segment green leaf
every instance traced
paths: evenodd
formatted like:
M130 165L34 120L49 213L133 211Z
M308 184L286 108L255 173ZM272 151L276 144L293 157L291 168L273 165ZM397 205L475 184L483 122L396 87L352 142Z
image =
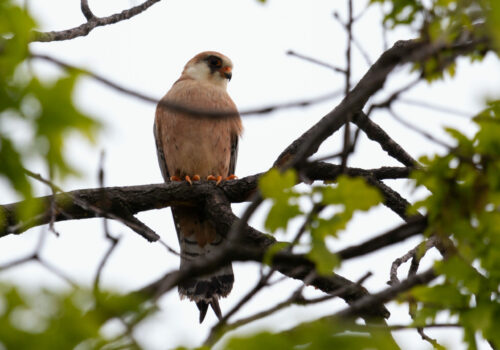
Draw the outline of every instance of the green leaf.
M296 173L294 169L290 169L282 173L277 168L273 168L259 178L259 188L264 198L287 200L293 193L292 188L297 182L297 177Z
M341 204L345 207L345 211L353 213L356 210L361 210L365 211L378 204L382 201L382 197L377 189L367 184L363 178L353 178L345 176L339 176L337 180L337 187L325 187L323 191L322 203L326 205L331 204Z
M341 323L337 323L327 320L304 323L285 331L277 333L263 332L257 333L253 335L241 337L236 337L229 340L225 348L227 350L280 349L303 349L312 350L335 349L381 349L388 350L397 349L397 347L388 333L375 328L366 327L366 332L358 332L344 333L351 327L358 327L347 320Z
M105 292L98 301L90 290L76 288L65 292L41 290L26 292L9 285L0 285L0 302L2 306L0 313L0 342L6 349L35 349L39 350L60 349L73 349L80 344L94 345L89 348L115 348L117 341L104 338L101 334L102 327L111 320L126 315L128 320L134 319L138 322L150 315L155 309L144 304L145 299L136 295L121 295ZM131 342L126 330L119 342L124 345ZM129 348L134 348L131 344Z
M286 230L289 220L297 216L303 214L299 206L294 201L299 195L293 188L297 182L297 176L295 170L290 169L282 173L277 169L273 168L265 174L259 179L259 188L264 198L271 199L273 203L266 218L265 224L265 228L273 232L279 229L283 229Z
M324 275L331 275L333 270L339 263L338 257L329 251L325 243L323 238L313 236L312 239L313 240L311 249L307 255L311 260L315 262L315 267L319 274Z
M271 265L272 264L272 260L276 254L290 247L290 244L285 242L278 242L274 244L269 248L266 251L262 262L267 265Z
M64 154L68 137L75 133L85 136L88 140L93 141L99 125L95 120L85 115L74 106L73 99L73 93L78 74L73 73L68 76L62 78L52 83L48 83L42 82L35 78L31 82L29 88L39 102L41 107L41 112L39 117L35 121L35 142L33 146L39 149L42 145L46 145L44 153L50 168L58 172L62 176L76 172L69 163Z
M454 310L459 309L464 309L468 307L470 299L469 296L463 294L453 286L449 284L441 284L430 287L424 286L415 287L411 292L411 295L418 301L434 305L446 309L450 309Z
M279 200L274 203L269 212L265 221L265 228L273 232L277 231L279 229L287 230L288 222L293 218L302 214L302 212L297 204L289 204L287 201Z

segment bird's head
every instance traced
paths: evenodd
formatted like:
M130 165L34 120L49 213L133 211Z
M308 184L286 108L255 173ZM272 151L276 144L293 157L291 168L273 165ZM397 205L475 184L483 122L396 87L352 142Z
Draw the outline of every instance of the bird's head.
M227 82L232 78L232 63L229 58L217 52L211 51L207 51L199 54L192 58L185 66L183 73L192 79L196 80L209 82L225 88L227 86Z

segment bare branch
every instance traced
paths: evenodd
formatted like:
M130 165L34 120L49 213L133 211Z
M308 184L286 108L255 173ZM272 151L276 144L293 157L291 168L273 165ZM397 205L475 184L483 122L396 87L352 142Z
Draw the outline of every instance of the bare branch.
M336 253L342 260L345 260L364 255L390 245L398 243L408 238L421 233L427 228L427 219L424 217L418 217L414 216L401 226L373 238L361 244L346 248Z
M94 18L95 18L95 16L92 12L88 4L88 0L81 0L81 10L87 20L90 21Z
M397 143L378 125L370 119L368 117L365 113L359 112L354 115L352 122L356 124L359 128L363 130L368 137L379 144L389 155L408 167L415 167L419 163L412 157Z
M346 70L330 64L311 57L301 54L291 50L289 50L288 52L287 50L287 55L293 56L301 59L315 64L321 66L325 67L334 71L342 74L346 74Z
M453 150L453 147L445 142L438 139L426 131L408 122L401 117L396 113L394 111L392 108L388 108L389 114L397 121L409 129L421 135L430 141L435 143L449 150Z
M341 103L283 151L273 165L280 167L296 167L304 162L306 158L315 153L324 140L337 131L349 118L362 109L369 98L383 87L387 77L397 66L405 63L422 61L443 50L449 50L457 55L474 50L480 44L484 44L488 42L487 38L471 39L467 38L451 44L441 42L427 43L415 40L399 41L390 49L384 52L347 96L343 99Z
M394 285L400 282L397 276L397 271L401 265L411 259L413 261L417 260L419 261L426 252L431 248L435 246L435 242L436 238L432 236L431 238L421 243L401 257L397 259L392 263L390 273L390 282L387 282L391 285ZM412 270L410 270L408 277L409 277L417 273L415 268ZM417 254L423 254L418 259Z
M418 285L426 284L435 279L437 276L433 269L429 269L429 270L411 277L378 293L367 296L351 304L349 307L342 311L331 316L326 317L326 319L331 318L347 318L358 317L365 312L379 305L387 302L393 299L402 293Z
M55 200L57 212L53 220L58 221L73 220L100 217L114 218L130 227L143 236L154 240L154 236L149 235L146 228L141 228L141 221L129 221L135 219L134 214L143 211L175 205L187 205L196 203L213 194L215 187L212 183L202 182L194 183L192 187L182 183L166 183L150 185L85 189L57 194ZM27 222L21 222L16 214L22 202L0 205L0 211L4 220L0 225L0 237L10 234L19 234L32 227L49 223L52 216L50 210L50 203L52 196L33 198L38 209L31 220ZM257 189L258 178L263 174L257 174L240 179L225 182L216 189L222 190L230 202L237 203L247 201L253 196ZM346 168L346 174L350 176L360 176L377 180L384 179L408 178L410 169L403 167L383 167L378 169ZM305 165L301 170L309 180L324 180L333 181L342 173L339 165L318 162ZM102 201L103 192L106 192L106 201Z
M348 14L348 19L345 27L347 34L347 46L345 55L346 57L346 64L345 85L344 94L347 96L351 88L350 79L351 81L351 57L352 37L353 15L353 5L352 0L347 0ZM343 148L341 160L341 164L342 172L346 168L348 159L350 152L351 148L350 133L350 123L352 119L352 115L348 115L345 122L344 129ZM354 143L352 148L354 148Z
M141 13L153 5L162 0L148 0L143 3L142 4L112 15L105 17L95 17L90 10L87 3L87 0L81 0L81 9L88 21L75 28L59 31L42 32L34 31L34 35L32 41L45 42L60 41L73 39L79 37L88 35L94 28L107 25L114 24L121 21L129 19Z
M123 208L122 212L122 216L118 216L110 211L101 209L98 205L92 204L78 197L72 196L72 192L65 192L53 183L45 179L40 175L24 169L25 173L29 176L49 186L54 191L60 192L62 196L59 201L55 201L58 206L65 208L61 204L69 200L80 209L88 213L91 212L95 216L106 217L121 222L150 241L155 241L160 238L154 231L134 217ZM30 227L39 225L40 221L44 222L44 218L41 214L35 215L30 223L19 223L13 228L7 228L9 233L15 233L22 232ZM74 218L65 210L63 214L54 215L51 211L50 216L50 220L55 220L59 221L62 219L66 220ZM103 188L98 190L97 198L93 198L93 201L98 203L103 202L103 197L106 193ZM4 207L8 213L15 214L14 210ZM52 201L53 195L48 198ZM45 199L48 197L40 197ZM7 226L9 220L7 218Z
M396 101L398 102L415 106L429 109L461 117L468 118L472 117L475 113L460 110L446 106L439 105L427 102L428 101L420 101L409 98L400 98Z

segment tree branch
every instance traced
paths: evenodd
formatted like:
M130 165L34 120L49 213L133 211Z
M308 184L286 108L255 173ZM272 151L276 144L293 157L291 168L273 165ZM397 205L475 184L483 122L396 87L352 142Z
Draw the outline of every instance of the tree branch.
M315 153L324 140L334 133L351 118L362 109L370 97L382 88L389 74L400 64L422 61L444 50L448 50L458 54L472 51L480 44L484 44L488 42L487 38L472 39L467 37L455 43L434 42L428 43L416 40L399 41L395 43L393 47L383 53L353 89L345 97L340 104L336 107L283 151L273 165L279 167L295 167L304 162L306 158Z
M111 214L124 219L123 223L129 226L136 231L142 223L133 216L136 213L153 209L158 209L173 205L193 205L213 194L214 188L213 184L205 182L195 182L192 187L184 183L167 183L136 186L98 188L77 190L69 192L58 193L55 197L55 212L50 209L53 196L45 196L32 199L37 209L33 214L34 219L28 222L21 222L17 213L23 202L0 205L0 237L10 234L19 234L32 227L49 223L52 217L55 222L61 221L101 217L109 217ZM257 174L236 180L224 182L218 188L222 189L230 202L237 203L247 201L257 189L258 178L263 174ZM389 179L408 178L410 169L402 167L383 167L378 169L347 168L346 173L351 176L358 176L369 177L373 179ZM341 174L340 166L331 164L318 162L304 166L303 173L309 180L326 180L333 181ZM82 203L100 209L98 213L77 203Z
M66 30L45 32L34 31L34 35L32 41L43 42L47 42L69 40L74 38L88 35L94 28L107 25L114 24L121 21L129 19L141 13L153 5L162 0L148 0L143 3L142 4L112 15L105 17L95 17L90 10L87 3L87 0L82 0L81 5L82 12L87 19L87 22L80 25L80 26Z

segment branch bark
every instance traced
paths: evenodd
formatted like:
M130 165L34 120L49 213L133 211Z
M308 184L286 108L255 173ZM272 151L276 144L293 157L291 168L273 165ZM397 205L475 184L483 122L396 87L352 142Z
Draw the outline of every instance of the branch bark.
M95 17L90 10L86 0L81 2L81 8L84 15L88 21L77 27L65 30L44 32L34 31L34 35L32 41L43 42L47 42L68 40L88 35L94 28L107 25L114 24L121 21L129 19L143 12L153 5L162 0L148 0L141 4L118 13L105 17Z
M162 208L173 205L194 205L214 193L214 185L205 182L195 183L191 186L178 182L147 185L85 189L56 194L54 203L57 210L54 214L51 208L52 195L32 199L37 209L30 222L20 222L18 212L23 202L0 205L0 237L10 234L19 234L32 227L49 223L51 219L55 222L61 221L101 217L107 217L82 207L76 202L83 202L100 209L101 213L106 213L127 219L133 223L137 223L133 215L142 211ZM225 182L219 186L231 203L246 202L257 189L258 178L263 174L257 174L237 180ZM408 177L410 169L402 167L384 167L377 169L346 168L346 173L351 176L361 176L373 179L395 179ZM318 162L309 164L303 168L303 173L309 180L335 180L341 173L340 166L331 164Z

